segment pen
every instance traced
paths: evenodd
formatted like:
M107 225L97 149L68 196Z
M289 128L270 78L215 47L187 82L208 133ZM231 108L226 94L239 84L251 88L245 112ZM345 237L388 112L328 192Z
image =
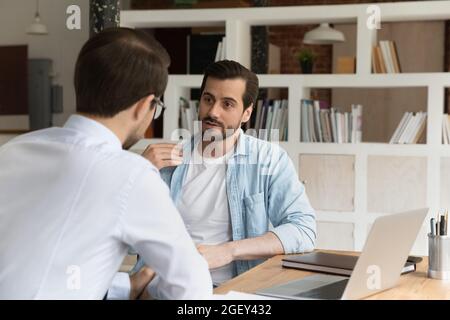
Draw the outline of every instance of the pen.
M440 217L440 229L439 233L441 236L446 235L445 228L445 217L446 216L442 215Z
M436 225L435 218L431 218L430 222L431 228L431 236L435 236L436 234Z
M448 209L446 209L445 212L445 235L447 235L448 229Z
M440 234L440 215L438 215L436 223L436 235L439 236Z

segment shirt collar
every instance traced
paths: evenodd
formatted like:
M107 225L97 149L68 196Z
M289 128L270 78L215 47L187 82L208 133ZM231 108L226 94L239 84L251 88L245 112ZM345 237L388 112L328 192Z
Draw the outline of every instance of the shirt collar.
M240 132L237 142L235 155L240 155L247 156L249 153L248 140L245 134L242 129L240 129L239 128Z
M76 114L70 116L66 123L65 122L64 128L68 128L77 131L82 132L91 137L95 139L100 140L115 147L115 148L122 149L122 144L118 137L108 128L99 122L91 119L87 117Z

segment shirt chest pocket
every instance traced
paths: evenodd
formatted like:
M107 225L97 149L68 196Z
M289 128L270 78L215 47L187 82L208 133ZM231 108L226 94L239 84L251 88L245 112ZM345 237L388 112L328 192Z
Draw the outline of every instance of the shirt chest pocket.
M254 237L259 236L265 234L268 230L269 226L269 222L265 206L265 199L264 192L254 194L244 198L245 216L246 229L247 233L247 237Z

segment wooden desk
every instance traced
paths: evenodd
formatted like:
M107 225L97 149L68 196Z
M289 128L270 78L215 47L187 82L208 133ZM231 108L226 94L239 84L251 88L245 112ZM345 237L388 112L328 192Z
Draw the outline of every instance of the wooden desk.
M261 289L299 279L314 274L313 272L284 268L281 265L281 260L284 256L280 255L272 258L250 270L216 288L214 292L218 294L224 294L231 290L249 293L254 293ZM395 300L406 299L414 299L418 300L427 299L450 299L450 281L436 280L427 278L427 257L424 257L423 261L417 265L417 271L401 276L399 282L396 287L379 293L366 298L367 299L380 299L384 300L391 299ZM357 254L349 252L327 251L330 252L348 254Z

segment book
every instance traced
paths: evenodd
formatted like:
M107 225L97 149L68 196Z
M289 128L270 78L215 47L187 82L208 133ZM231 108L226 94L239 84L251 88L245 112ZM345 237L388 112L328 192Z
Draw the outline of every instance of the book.
M380 46L377 46L376 48L378 61L380 68L380 73L387 73L387 68L385 62L383 58L382 52Z
M305 254L289 256L282 259L282 266L288 268L292 268L304 270L334 274L339 275L350 276L354 268L359 257L351 255L337 254L321 252L312 252ZM416 262L420 262L420 258L414 257L408 257L408 258L402 271L402 275L416 270Z
M380 41L380 46L382 54L383 59L385 63L387 71L387 73L395 73L393 62L389 46L388 41Z
M418 143L424 141L425 135L427 112L406 112L402 118L394 133L391 138L389 143L405 144Z
M419 143L423 137L425 136L424 134L426 126L426 115L425 113L421 113L419 123L416 130L413 135L411 144L412 143Z
M362 105L359 104L355 104L351 106L352 110L352 124L351 131L352 129L351 136L351 142L354 143L358 143L362 142Z
M362 140L362 105L356 104L351 105L352 112L340 112L334 107L330 107L328 103L320 100L301 99L301 109L300 134L301 142L338 143L360 143Z
M225 35L222 39L221 57L221 60L225 60L226 58L226 38Z
M398 54L397 47L394 41L382 40L384 41L379 41L379 45L373 47L372 52L372 67L373 73L400 73L401 71L400 63Z
M218 44L216 53L215 57L214 62L217 62L221 60L222 50L222 42L221 40Z
M304 142L311 142L310 137L309 139L308 119L308 107L307 100L302 100L301 103L301 141Z
M377 48L375 45L372 49L372 72L378 74L376 73L381 73L381 68L379 64L379 60L378 55Z
M444 114L444 118L445 118L447 122L446 127L446 131L449 142L450 144L450 115L446 114Z
M332 141L336 143L338 142L337 130L336 125L336 112L335 108L332 107L330 113L331 111L330 117L332 133Z
M318 137L318 142L323 142L322 136L323 138L323 133L320 120L320 105L318 100L315 100L313 104L314 108L314 112L315 128L315 132L317 139Z
M284 99L282 102L282 119L280 128L281 140L286 141L288 140L287 132L288 126L288 100Z
M259 130L259 126L262 112L263 100L261 100L261 99L257 101L256 112L256 117L254 127L257 130ZM255 111L256 110L253 110L253 114Z
M443 117L442 127L443 141L444 144L450 144L450 126L449 128L450 121L449 121L450 119L448 114L444 114Z
M308 126L309 132L310 142L317 142L318 140L315 133L314 124L314 119L313 100L308 100Z
M401 144L403 143L407 143L409 142L409 138L415 127L417 122L418 116L416 115L418 114L413 112L403 132L399 139L399 142L397 142Z
M403 116L392 137L389 143L397 143L400 136L408 120L409 114L409 112L405 112Z
M245 130L249 130L247 133L263 140L272 141L286 141L287 139L286 131L288 126L288 100L284 99L282 100L276 99L274 100L265 98L267 99L259 99L256 104L256 109L253 111L251 119L245 124Z
M355 66L356 58L352 56L343 56L337 58L337 62L336 73L341 74L351 74L355 73Z
M392 58L394 63L394 69L396 73L400 73L401 71L401 69L398 54L397 47L394 41L389 41L389 45L391 53Z

